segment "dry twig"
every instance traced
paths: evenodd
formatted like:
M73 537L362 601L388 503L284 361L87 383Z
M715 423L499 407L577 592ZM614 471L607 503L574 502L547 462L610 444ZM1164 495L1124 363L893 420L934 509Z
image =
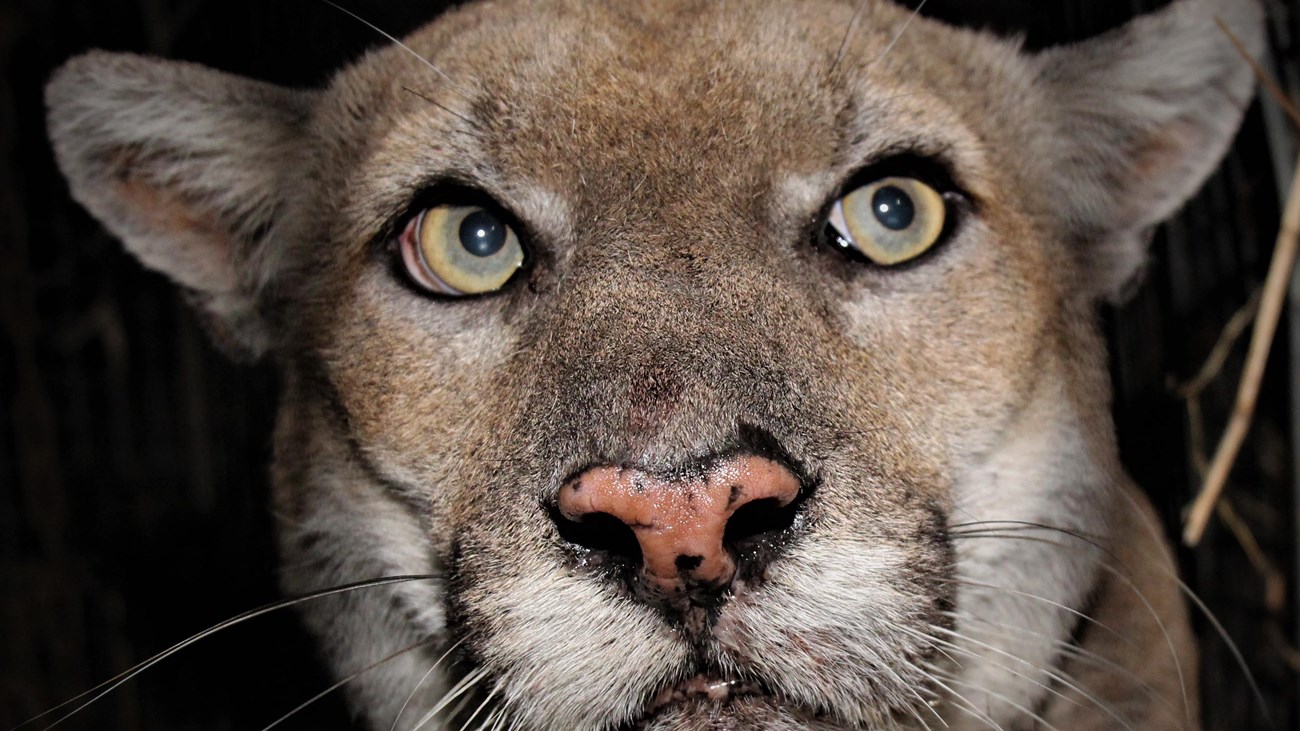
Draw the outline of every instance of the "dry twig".
M1249 52L1245 46L1221 18L1216 16L1215 21L1221 30L1228 38L1238 52L1249 64L1256 77L1265 88L1269 94L1290 118L1294 124L1300 127L1300 111L1291 101L1272 76Z
M1291 271L1294 265L1300 236L1300 160L1297 160L1296 173L1292 180L1253 331L1244 371L1231 417L1217 448L1201 491L1192 506L1186 522L1183 537L1185 545L1194 546L1200 541L1209 518L1223 490L1229 473L1251 424L1268 355L1286 297Z
M1257 312L1263 288L1256 288L1252 293L1247 303L1240 308L1230 319L1221 332L1218 339L1195 376L1183 384L1174 386L1175 393L1180 398L1189 400L1196 399L1212 381L1218 377L1235 344L1253 320Z
M1281 614L1285 606L1287 592L1285 578L1273 563L1258 542L1246 521L1238 515L1230 500L1222 499L1217 503L1216 510L1219 517L1233 533L1249 561L1262 578L1265 586L1265 607L1271 615L1275 617Z
M1223 491L1229 473L1251 424L1267 359L1285 300L1300 241L1300 159L1297 159L1255 323L1245 366L1231 417L1217 448L1201 490L1191 507L1184 527L1183 540L1186 545L1195 546L1202 537L1207 523ZM1300 126L1300 113L1268 73L1248 52L1243 44L1221 19L1216 18L1217 24L1249 64L1261 83L1297 126Z

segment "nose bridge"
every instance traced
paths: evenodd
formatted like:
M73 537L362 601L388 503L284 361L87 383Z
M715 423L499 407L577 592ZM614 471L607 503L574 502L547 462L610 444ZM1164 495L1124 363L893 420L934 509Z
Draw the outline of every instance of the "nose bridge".
M713 351L754 351L748 354L758 359L769 346L772 333L763 331L759 323L779 321L782 307L788 316L790 293L773 245L760 239L737 212L732 212L726 222L716 220L706 225L665 221L666 214L644 222L633 231L615 231L579 243L566 271L567 291L558 292L557 325L575 334L580 351L587 346L632 354L634 348L623 349L618 346L644 344L665 357L678 352L717 356Z
M553 305L548 308L546 329L553 333L547 344L550 356L590 375L592 380L627 391L652 381L673 391L688 388L687 381L703 386L707 379L698 377L716 368L762 362L771 358L770 332L762 332L757 323L774 319L762 311L778 298L776 278L736 241L726 242L720 231L692 237L682 230L610 235L607 240L582 241L568 263Z
M630 224L604 224L573 243L571 256L556 264L558 275L522 330L546 336L525 335L518 352L527 398L517 404L518 423L545 445L538 453L539 464L570 470L586 464L674 465L689 457L732 449L737 428L747 424L778 432L806 409L807 334L810 310L788 284L775 251L762 258L744 253L764 243L754 232L742 243L738 216L687 241L687 230L643 217L629 217Z
M568 274L619 288L620 283L655 297L705 298L754 289L729 287L729 283L772 274L774 246L759 233L768 229L764 207L752 203L756 192L752 180L743 186L718 180L711 187L691 186L689 190L665 193L631 204L611 206L596 201L582 207L589 217L602 222L584 232L574 246Z

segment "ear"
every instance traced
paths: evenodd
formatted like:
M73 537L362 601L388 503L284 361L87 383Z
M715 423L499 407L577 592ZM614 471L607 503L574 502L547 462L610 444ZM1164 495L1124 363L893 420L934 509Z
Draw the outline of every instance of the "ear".
M1218 17L1244 44L1250 55L1257 57L1264 47L1263 14L1256 0L1177 0L1159 12L1138 18L1112 32L1078 44L1055 48L1040 54L1040 82L1045 85L1052 119L1038 156L1051 167L1052 202L1065 217L1066 230L1078 250L1091 297L1117 301L1142 268L1151 230L1197 191L1222 158L1254 93L1254 77L1249 65L1216 21Z
M311 96L192 65L130 55L95 52L72 59L53 76L46 89L49 131L58 163L69 182L72 194L146 265L167 275L188 292L209 323L217 342L234 355L256 357L266 350L270 336L257 311L258 293L272 275L267 241L283 209L283 194L299 164L305 127L311 112Z

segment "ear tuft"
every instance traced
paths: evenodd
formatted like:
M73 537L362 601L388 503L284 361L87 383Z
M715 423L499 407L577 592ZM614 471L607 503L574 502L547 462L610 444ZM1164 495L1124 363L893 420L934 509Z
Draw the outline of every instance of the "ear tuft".
M1150 230L1196 193L1218 164L1232 140L1255 88L1252 70L1217 21L1227 26L1256 58L1264 49L1263 14L1257 0L1177 0L1161 11L1138 18L1112 32L1078 44L1052 49L1040 54L1040 82L1045 86L1053 115L1051 131L1038 153L1054 171L1052 198L1080 252L1092 295L1103 299L1118 300L1143 266Z
M56 157L75 197L146 266L164 273L184 288L209 322L219 344L233 354L256 357L266 349L270 338L257 312L257 295L272 273L267 271L266 240L283 208L287 179L297 167L305 126L311 112L311 96L189 64L125 54L94 52L70 60L53 76L46 89L49 131Z

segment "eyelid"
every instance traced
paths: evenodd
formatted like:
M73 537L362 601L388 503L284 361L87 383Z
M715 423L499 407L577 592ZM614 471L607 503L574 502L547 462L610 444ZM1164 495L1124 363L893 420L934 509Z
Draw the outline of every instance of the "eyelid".
M944 153L924 153L913 150L888 152L869 160L844 176L835 196L835 200L839 200L854 190L882 179L890 177L910 178L922 182L941 194L947 200L948 194L953 194L966 201L973 198L960 182L955 167Z
M468 207L476 206L485 208L501 216L503 220L523 238L528 229L509 203L508 197L498 195L491 190L491 186L485 186L468 176L451 173L430 178L416 185L407 187L402 200L394 202L384 216L384 223L378 230L383 233L379 238L381 242L395 240L403 231L408 223L423 211L441 206Z

